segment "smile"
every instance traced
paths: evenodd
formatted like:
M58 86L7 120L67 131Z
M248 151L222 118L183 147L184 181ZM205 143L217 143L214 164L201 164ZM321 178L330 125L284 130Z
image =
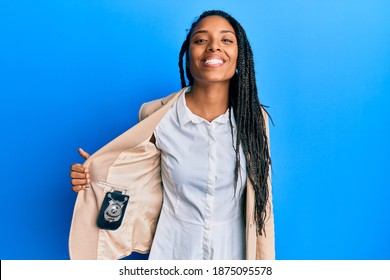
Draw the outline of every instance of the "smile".
M222 65L224 62L224 60L220 58L209 58L205 60L204 61L203 63L207 66L212 66L214 67Z

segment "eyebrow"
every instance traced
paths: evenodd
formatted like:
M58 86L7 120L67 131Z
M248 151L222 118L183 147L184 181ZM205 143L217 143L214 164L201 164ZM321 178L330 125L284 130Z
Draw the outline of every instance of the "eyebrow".
M199 30L195 32L191 35L191 38L197 34L200 33L208 33L208 30ZM233 31L227 30L221 30L220 33L231 33L236 36L236 35Z

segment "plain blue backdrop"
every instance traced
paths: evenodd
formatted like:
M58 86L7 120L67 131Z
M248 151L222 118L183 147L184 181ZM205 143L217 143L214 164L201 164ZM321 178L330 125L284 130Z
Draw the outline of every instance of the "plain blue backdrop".
M0 1L0 107L1 201L0 259L68 259L68 235L76 196L71 190L69 180L69 165L82 161L77 152L79 146L92 153L136 123L138 107L144 102L164 96L181 88L177 64L180 47L193 20L203 11L209 9L223 9L238 19L246 30L254 52L260 100L267 105L275 123L271 130L271 145L273 161L273 187L277 259L390 259L390 185L389 181L390 133L390 2L385 0L271 1L222 1L200 0L195 1L59 0L55 1ZM131 258L146 258L134 253Z

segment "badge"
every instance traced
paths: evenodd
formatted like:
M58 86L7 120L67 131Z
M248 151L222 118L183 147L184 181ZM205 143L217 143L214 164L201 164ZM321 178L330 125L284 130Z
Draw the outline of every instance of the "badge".
M129 198L129 196L125 195L118 191L107 192L106 194L101 207L97 222L98 227L102 229L112 230L116 230L121 225Z

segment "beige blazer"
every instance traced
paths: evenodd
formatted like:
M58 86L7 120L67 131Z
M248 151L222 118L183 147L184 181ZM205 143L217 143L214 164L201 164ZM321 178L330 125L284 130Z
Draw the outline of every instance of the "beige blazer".
M177 99L187 89L185 88L164 98L143 104L139 113L139 123L110 142L95 153L83 164L90 169L90 187L78 193L74 209L69 238L69 251L71 259L119 259L129 255L133 252L146 253L150 251L162 204L162 187L160 171L160 152L150 140L154 130L164 115ZM275 259L274 240L274 222L272 206L272 194L269 199L267 221L265 225L266 235L257 236L254 218L254 190L249 180L247 180L246 231L246 259ZM130 196L121 226L116 230L101 230L96 225L99 212L105 193L114 189L124 191ZM271 195L271 181L269 177L269 186ZM268 118L266 120L268 133Z

